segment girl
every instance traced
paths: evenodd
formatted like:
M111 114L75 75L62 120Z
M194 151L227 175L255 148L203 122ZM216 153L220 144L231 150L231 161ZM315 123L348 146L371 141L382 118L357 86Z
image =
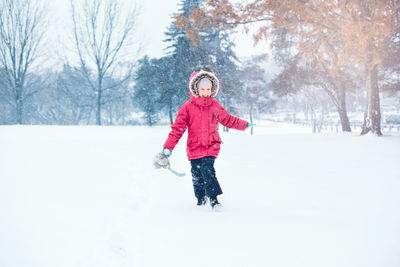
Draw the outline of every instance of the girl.
M215 74L207 71L201 70L202 71L192 73L189 80L189 86L190 100L185 103L180 107L175 121L165 143L161 155L165 158L158 163L164 167L169 167L169 162L167 159L185 131L188 127L187 156L191 163L191 171L195 197L197 198L197 205L205 205L208 197L209 198L212 209L221 206L217 198L222 192L215 173L214 162L219 153L221 141L217 130L218 122L226 127L244 131L248 126L256 126L231 115L223 108L215 98L219 89L219 81Z

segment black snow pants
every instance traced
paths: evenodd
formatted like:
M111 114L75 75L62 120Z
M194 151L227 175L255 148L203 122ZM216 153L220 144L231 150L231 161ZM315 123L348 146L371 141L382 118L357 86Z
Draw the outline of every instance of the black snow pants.
M201 198L205 196L211 197L215 197L223 193L217 179L214 167L214 164L216 157L212 156L207 156L202 158L190 160L191 164L192 182L193 182L194 192L196 198Z

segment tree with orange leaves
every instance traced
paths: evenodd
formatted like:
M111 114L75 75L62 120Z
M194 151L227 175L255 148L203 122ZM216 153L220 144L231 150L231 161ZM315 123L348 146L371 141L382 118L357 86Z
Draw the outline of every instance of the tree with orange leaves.
M246 27L256 22L260 22L256 33L253 37L256 43L262 40L273 40L277 30L281 27L286 27L290 33L298 36L297 48L303 57L312 59L315 63L315 67L335 75L348 66L353 66L354 71L363 71L367 101L361 135L371 132L378 136L382 135L380 127L380 106L377 70L383 68L383 61L390 47L388 43L394 33L400 26L399 12L400 4L398 0L310 0L299 1L291 0L282 1L266 0L254 0L244 4L233 4L227 0L208 0L201 9L194 10L188 20L184 21L177 16L177 24L184 28L190 26L191 30L187 35L193 40L197 38L196 33L198 29L210 26L227 30L242 24Z

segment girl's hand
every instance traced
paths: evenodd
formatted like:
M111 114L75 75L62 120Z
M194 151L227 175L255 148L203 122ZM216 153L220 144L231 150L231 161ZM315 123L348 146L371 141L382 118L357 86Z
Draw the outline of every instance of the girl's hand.
M165 149L164 147L162 152L165 156L170 157L172 153L172 151L166 148Z
M250 127L256 126L256 124L252 123L248 123L247 128Z

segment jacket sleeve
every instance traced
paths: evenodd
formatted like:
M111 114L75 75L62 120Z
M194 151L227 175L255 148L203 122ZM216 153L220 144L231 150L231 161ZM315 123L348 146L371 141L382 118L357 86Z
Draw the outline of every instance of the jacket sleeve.
M220 112L219 113L219 122L224 126L228 128L231 128L239 130L244 130L247 128L248 122L241 119L232 115L230 115L218 102Z
M188 114L186 105L184 103L179 110L176 118L175 121L171 127L171 130L166 141L164 145L164 147L172 151L180 139L183 134L186 130L188 121Z

